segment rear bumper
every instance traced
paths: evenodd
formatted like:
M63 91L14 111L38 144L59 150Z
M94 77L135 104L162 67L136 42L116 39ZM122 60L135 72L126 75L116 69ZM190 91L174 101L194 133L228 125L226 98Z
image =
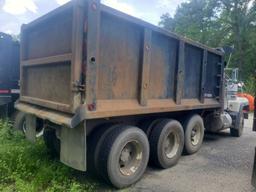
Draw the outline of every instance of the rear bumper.
M74 128L78 126L81 122L85 120L85 107L83 107L79 108L75 114L68 114L57 111L52 110L34 105L18 101L15 103L15 107L16 109L25 113L34 115L39 118L45 120L47 120L51 122L62 126L66 126L72 128Z
M27 103L23 103L19 101L15 103L15 107L19 110L28 114L26 117L27 125L26 123L27 128L26 135L29 140L33 142L35 141L35 135L36 125L33 120L34 116L46 120L51 121L51 122L62 126L61 130L60 139L61 143L60 158L61 162L75 169L82 171L86 171L86 128L85 124L81 123L83 119L79 119L83 113L82 109L86 107L83 107L76 111L78 111L75 115L62 113L60 112L51 110L33 105ZM71 129L75 127L77 129Z

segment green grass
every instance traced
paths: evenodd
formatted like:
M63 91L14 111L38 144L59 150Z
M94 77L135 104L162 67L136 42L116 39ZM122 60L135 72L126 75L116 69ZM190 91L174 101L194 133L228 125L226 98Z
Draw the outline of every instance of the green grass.
M45 191L49 192L68 191L72 192L87 191L95 191L95 185L85 181L81 182L79 180L76 171L61 164L58 160L54 160L49 154L42 140L39 140L36 144L32 144L25 140L24 135L17 131L13 130L12 125L6 121L0 120L0 191L9 192L32 192Z

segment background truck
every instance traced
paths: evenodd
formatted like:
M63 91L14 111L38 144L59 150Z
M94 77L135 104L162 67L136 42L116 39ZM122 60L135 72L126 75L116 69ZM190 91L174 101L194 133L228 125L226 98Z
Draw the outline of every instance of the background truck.
M75 0L34 21L29 24L22 26L21 43L21 78L20 82L21 90L20 98L16 105L17 109L26 113L26 136L31 142L36 140L36 125L37 119L43 120L44 128L44 139L48 148L59 154L61 162L75 169L83 171L90 169L116 187L121 188L131 185L141 178L149 162L153 165L163 169L174 166L178 161L182 153L191 154L195 153L200 149L203 139L205 130L216 132L224 129L231 128L231 134L235 136L241 136L243 128L243 107L237 112L232 112L226 109L224 103L224 53L168 32L162 29L103 5L97 0Z
M19 79L19 67L20 69L19 62L20 61L19 54L19 42L14 40L11 36L4 33L0 32L0 117L6 117L9 115L13 114L14 110L14 103L19 96L19 87L18 83Z

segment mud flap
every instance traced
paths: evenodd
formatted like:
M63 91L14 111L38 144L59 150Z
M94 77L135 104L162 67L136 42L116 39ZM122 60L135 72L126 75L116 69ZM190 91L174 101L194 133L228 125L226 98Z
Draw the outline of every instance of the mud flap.
M26 124L26 130L25 135L28 141L29 140L31 142L35 143L36 141L36 117L34 115L30 114L26 114L25 118Z
M68 166L81 171L86 171L86 126L85 122L81 122L77 127L72 129L68 127L64 126L62 127L61 132L61 145L60 158L61 162L67 165Z

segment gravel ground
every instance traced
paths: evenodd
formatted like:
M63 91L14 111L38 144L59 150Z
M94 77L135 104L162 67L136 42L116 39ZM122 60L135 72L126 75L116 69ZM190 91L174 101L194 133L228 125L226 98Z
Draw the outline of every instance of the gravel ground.
M239 138L231 137L228 130L217 134L206 134L203 145L199 152L193 155L187 156L182 156L177 165L171 168L164 170L160 170L148 167L148 168L142 179L136 184L128 189L120 190L120 192L190 192L256 192L256 190L251 184L252 175L256 142L256 132L252 132L252 116L251 114L249 120L245 120L245 127L243 136ZM111 191L114 189L105 183L86 175L83 179L92 179L92 182L97 182L99 187L96 191Z
M151 168L148 169L143 179L127 191L160 192L170 191L177 192L223 192L221 191L230 192L249 192L256 191L251 185L251 181L254 159L254 154L256 143L256 132L252 132L252 116L250 116L250 120L246 120L245 125L245 130L243 136L240 138L235 138L230 136L228 131L217 134L206 134L203 146L198 153L190 156L183 156L175 167L165 170L158 170Z

